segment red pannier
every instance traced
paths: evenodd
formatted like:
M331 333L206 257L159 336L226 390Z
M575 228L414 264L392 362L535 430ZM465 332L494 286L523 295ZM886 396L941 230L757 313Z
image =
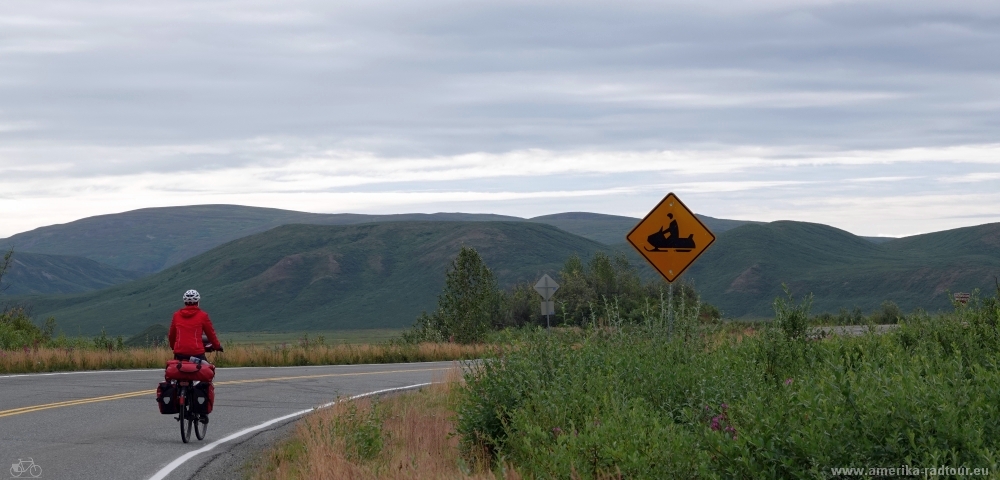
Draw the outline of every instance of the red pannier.
M214 402L214 384L205 382L194 385L193 390L193 397L189 401L193 413L208 414L212 413Z
M156 398L159 408L161 414L174 414L178 413L177 391L175 386L168 382L163 382L158 385L156 393Z
M206 362L197 363L188 361L170 360L167 364L165 375L165 379L170 380L181 380L209 382L214 378L215 372L215 366Z

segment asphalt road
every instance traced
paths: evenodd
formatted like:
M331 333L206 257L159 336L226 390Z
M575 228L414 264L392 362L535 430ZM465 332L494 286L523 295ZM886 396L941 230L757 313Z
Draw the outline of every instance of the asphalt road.
M206 440L181 443L178 423L172 416L158 414L154 392L163 375L163 370L102 371L0 376L0 478L11 478L10 465L29 458L42 468L42 479L148 479L172 465L180 465L163 478L188 479L213 458L225 454L253 431L216 445L209 451L197 451L236 433L348 396L442 380L448 370L456 366L453 362L377 365L218 369L216 377L216 399ZM301 417L290 417L268 425L263 430L278 428ZM177 461L188 454L193 454L190 458Z

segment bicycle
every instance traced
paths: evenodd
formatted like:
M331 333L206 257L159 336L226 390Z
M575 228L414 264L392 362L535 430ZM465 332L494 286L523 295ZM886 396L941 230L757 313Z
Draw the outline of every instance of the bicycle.
M208 425L208 415L192 411L191 399L197 398L194 391L194 385L201 382L183 380L171 380L168 382L176 387L178 406L178 416L174 418L179 421L182 441L184 443L190 443L192 428L194 431L195 435L198 440L203 440L207 433Z
M32 458L29 458L27 462L21 459L16 464L12 464L10 471L12 478L20 478L22 474L27 473L33 478L41 477L42 469L39 465L35 464Z
M203 383L197 380L180 380L171 378L166 381L172 386L177 397L177 416L173 418L180 424L181 432L181 441L187 443L191 441L191 430L194 430L194 436L203 441L208 433L208 414L197 411L203 409L195 406L195 401L211 402L211 382L209 382L209 393L205 396L198 396L195 391L195 385ZM216 352L223 350L209 343L207 338L203 336L202 340L205 344L205 352Z

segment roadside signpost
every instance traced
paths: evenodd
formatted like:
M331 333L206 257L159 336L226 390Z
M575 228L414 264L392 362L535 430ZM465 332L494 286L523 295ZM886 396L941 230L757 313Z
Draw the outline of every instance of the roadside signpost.
M673 193L669 193L638 223L626 237L627 241L669 282L674 282L715 240L715 236L708 229Z
M553 295L560 286L551 278L546 274L535 284L534 288L543 298L541 305L542 314L546 316L547 328L550 328L549 316L555 314L554 303L551 299Z
M954 298L955 302L957 302L963 305L967 304L969 300L971 295L968 293L954 293Z

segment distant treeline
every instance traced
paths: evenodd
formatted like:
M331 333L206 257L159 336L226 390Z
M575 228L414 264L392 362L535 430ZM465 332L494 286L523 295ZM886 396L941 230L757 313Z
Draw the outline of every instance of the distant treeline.
M695 317L706 323L720 319L720 311L710 304L704 303L691 285L683 283L671 286L661 281L643 281L624 253L613 257L599 251L586 261L576 256L571 256L556 277L560 286L553 298L556 314L549 320L556 326L603 326L617 323L634 324L654 322L666 324L681 316ZM541 313L541 296L534 290L532 282L520 283L507 290L501 289L494 274L474 248L463 247L448 269L444 288L438 298L438 310L421 313L412 329L403 335L406 341L453 341L465 343L483 341L490 331L546 324L546 319Z

